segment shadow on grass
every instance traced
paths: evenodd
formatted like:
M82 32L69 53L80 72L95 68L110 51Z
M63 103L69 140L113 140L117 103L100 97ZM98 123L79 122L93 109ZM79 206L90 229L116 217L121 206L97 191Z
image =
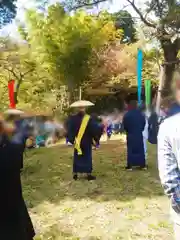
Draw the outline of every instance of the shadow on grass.
M25 166L23 174L23 182L24 196L27 202L29 209L45 201L55 203L67 198L75 200L88 198L98 202L115 200L122 201L130 201L138 197L150 198L154 196L159 196L163 194L159 181L157 171L156 150L154 146L149 146L149 157L148 161L149 169L148 171L140 171L136 170L132 172L128 172L124 170L126 163L126 149L124 143L120 141L113 141L107 144L102 144L100 149L94 152L94 168L97 176L97 180L93 182L88 182L84 179L74 182L72 179L72 149L64 146L61 146L53 148L35 150L27 153L25 160Z

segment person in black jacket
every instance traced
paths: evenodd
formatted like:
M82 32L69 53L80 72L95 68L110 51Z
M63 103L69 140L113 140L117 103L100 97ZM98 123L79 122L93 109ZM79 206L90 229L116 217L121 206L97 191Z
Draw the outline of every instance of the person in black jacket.
M155 112L153 108L151 110L151 114L148 120L148 142L152 144L157 144L157 138L159 126L158 120L158 116L156 112Z
M1 211L0 218L0 234L2 240L33 240L35 233L34 229L23 198L21 180L20 174L22 165L21 158L18 154L17 143L12 141L12 139L15 129L7 126L1 120L0 143L0 159L1 157L0 166L0 193L1 191L0 204ZM21 156L21 151L19 153Z

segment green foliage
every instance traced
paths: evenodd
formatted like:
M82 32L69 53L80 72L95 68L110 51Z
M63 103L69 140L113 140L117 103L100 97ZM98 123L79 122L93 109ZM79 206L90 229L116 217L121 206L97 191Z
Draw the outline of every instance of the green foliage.
M0 26L1 26L10 22L12 18L14 18L16 13L16 9L15 2L17 1L13 0L1 0L0 3Z
M112 17L115 22L115 25L118 30L119 28L123 30L123 34L122 43L136 42L134 41L138 40L136 38L136 30L134 26L134 21L131 15L128 11L124 10L121 10L117 12L112 14Z
M157 38L161 45L163 52L164 61L170 63L165 66L165 79L164 90L165 94L169 92L173 75L176 65L175 63L177 59L178 53L180 49L180 37L179 33L180 25L180 7L179 0L147 0L144 5L144 9L143 10L138 6L136 1L132 0L126 0L128 4L130 4L136 12L139 17L144 24L152 30L151 37ZM85 7L90 5L91 7L95 4L108 1L104 0L95 0L89 1L73 0L75 1L70 0L71 6L74 6L75 9L78 9L80 7Z
M37 12L29 11L28 14L28 34L27 38L29 43L31 46L31 50L35 59L40 67L46 69L56 81L56 86L60 86L63 84L67 85L70 91L74 91L74 89L87 82L90 81L92 68L97 65L97 54L103 48L121 37L121 30L116 31L114 26L113 21L107 21L105 12L99 13L99 17L89 15L82 11L78 11L73 15L67 14L59 3L50 7L49 7L47 15L39 14Z
M154 12L155 15L158 19L161 26L162 27L163 27L167 32L169 27L170 32L178 33L180 26L180 7L179 0L173 0L175 1L169 0L162 0L158 1L154 0L150 0L146 2L147 6L147 12Z
M16 16L16 9L17 11L16 4L17 0L1 0L0 3L0 27L4 26L5 24L10 23L12 19ZM48 0L34 0L34 1L38 6L39 4L39 8L45 6L46 3L48 3Z
M160 0L158 1L154 0L150 0L146 1L146 14L143 14L133 0L127 0L131 5L140 17L143 23L147 26L153 29L153 36L157 38L160 42L163 53L164 61L169 63L164 67L165 73L165 78L163 95L169 94L170 89L174 71L176 66L176 62L178 54L180 47L180 37L179 33L180 23L180 7L179 0ZM150 16L155 16L155 18L151 18Z
M73 96L70 97L77 97L77 93L76 89L80 86L89 84L94 79L97 81L103 80L97 77L102 76L105 80L105 76L109 77L108 70L101 70L107 60L102 53L118 40L118 43L123 31L115 29L114 24L111 18L107 18L107 12L100 13L99 18L89 15L82 11L78 11L73 16L66 13L59 3L50 7L47 14L40 14L35 11L28 11L26 25L19 25L19 31L26 42L19 44L15 43L8 39L1 39L2 53L1 60L1 70L3 85L2 91L0 93L1 103L5 103L3 107L8 105L7 83L11 79L16 79L17 91L18 107L23 108L30 108L50 109L54 111L62 111L64 107L68 107L68 92Z
M1 39L1 54L0 63L1 67L0 84L0 97L1 101L0 108L2 109L6 108L9 104L8 95L8 88L7 88L9 80L14 79L16 83L16 96L19 103L17 107L29 107L29 108L33 107L40 106L44 99L44 92L46 91L47 81L47 77L44 72L39 72L35 63L32 59L30 50L28 44L21 44L19 45L9 40L5 39Z
M120 18L122 14L128 15L131 24L129 13L123 12L112 15L106 11L100 12L98 16L88 14L82 10L76 11L73 15L66 12L60 4L49 6L48 12L44 13L39 13L39 11L29 10L27 13L27 20L25 25L19 25L19 32L26 43L15 43L8 39L0 39L1 49L1 64L0 87L1 108L7 107L8 103L7 84L10 79L15 79L17 84L17 91L18 107L22 108L31 109L51 110L55 112L61 112L68 107L69 101L72 101L78 97L78 89L81 85L83 92L83 97L88 97L88 93L98 89L101 95L108 93L106 85L110 85L113 88L127 92L133 86L136 90L136 62L137 48L142 46L139 42L128 44L120 44L121 39L125 36L124 32L126 27L125 25L121 25L124 30L115 28L114 21ZM144 79L150 79L157 83L158 61L155 65L156 51L145 51L144 62L144 70L143 75Z

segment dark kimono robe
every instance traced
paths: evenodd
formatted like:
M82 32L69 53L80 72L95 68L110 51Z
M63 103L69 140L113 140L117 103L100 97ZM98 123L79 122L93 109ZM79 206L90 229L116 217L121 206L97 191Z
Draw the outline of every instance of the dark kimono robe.
M21 162L21 169L23 169L24 153L24 152L26 145L26 141L30 135L30 128L28 124L24 123L23 119L15 122L16 130L11 140L11 141L14 145L15 148L16 146L16 151L17 157Z
M180 113L180 105L176 103L174 103L170 108L167 114L167 118L168 117L172 116L178 113Z
M76 150L74 150L73 173L91 173L92 171L92 148L93 140L95 140L97 144L101 136L104 128L97 124L98 123L91 118L90 119L86 129L82 138L80 146L82 151L82 155L78 155ZM77 115L71 117L69 121L68 128L68 132L67 136L70 143L74 144L75 138L78 134L82 120L84 115L82 113L78 113Z
M143 137L142 133L144 129L145 125L145 117L141 112L140 110L136 109L132 110L131 110L126 113L123 120L123 127L127 134L127 166L129 167L136 166L145 167L145 155L144 150Z
M1 210L0 213L0 231L1 239L6 240L32 240L35 234L32 223L30 218L23 198L20 174L21 164L22 166L21 158L18 157L17 147L15 143L10 142L6 136L1 136L0 143L0 192L1 190L0 205Z
M110 124L108 124L107 129L107 135L109 139L110 139L113 132L113 126L110 122Z
M69 116L65 121L64 123L64 127L66 132L65 136L66 138L66 144L70 143L69 142L68 137L68 133L69 125L71 122L71 117L73 116Z
M156 113L157 112L152 112L152 113L148 120L148 142L152 144L157 144L157 137L159 128L158 117Z

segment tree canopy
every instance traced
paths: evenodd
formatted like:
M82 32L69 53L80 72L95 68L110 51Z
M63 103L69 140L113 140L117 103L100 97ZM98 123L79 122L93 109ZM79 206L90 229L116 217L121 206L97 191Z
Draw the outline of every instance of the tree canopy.
M14 18L16 14L16 7L15 2L17 1L13 0L4 0L0 1L0 26L1 26L10 22L12 18Z
M180 48L180 34L179 36L180 30L180 5L178 0L170 1L172 0L158 0L160 1L152 0L148 0L146 3L145 15L141 11L135 3L135 1L127 0L134 9L139 16L143 23L147 26L152 29L154 37L156 37L159 41L164 54L165 68L165 72L164 95L168 94L169 92L173 76L173 72L174 72L177 61L178 52ZM155 17L155 19L152 18L153 14Z
M15 18L17 9L16 4L17 0L1 0L0 3L0 27L1 27L11 22L12 19ZM48 4L48 0L35 0L33 1L37 3L42 6L44 6L47 2Z
M119 28L123 30L123 34L122 43L131 43L136 41L137 40L136 35L136 30L134 26L134 21L130 13L126 10L121 10L117 12L111 14L113 19L115 23L116 28L119 29Z
M165 96L169 91L172 79L173 73L175 69L177 61L178 54L180 47L180 7L179 0L147 0L144 5L145 7L142 11L135 0L126 0L127 3L131 5L141 20L150 30L152 35L157 38L160 43L163 53L165 65L165 75L164 92ZM71 6L77 9L80 7L92 6L99 3L106 2L106 0L73 0L75 1L70 0Z
M136 61L137 49L143 45L140 41L133 42L132 38L129 44L124 44L123 40L128 34L126 27L130 26L130 33L134 25L130 16L126 11L117 13L113 15L104 10L98 14L91 14L81 9L76 11L72 14L67 11L60 4L50 5L47 11L28 10L25 24L19 26L19 31L22 37L25 41L16 43L10 39L0 39L0 45L1 49L0 60L1 76L0 74L1 88L0 94L1 100L1 107L7 106L8 102L7 85L9 80L14 79L16 82L16 98L18 101L18 107L23 107L37 109L61 110L68 106L69 102L78 98L79 92L79 87L81 87L83 94L83 98L90 96L96 97L108 94L110 92L113 94L121 89L121 92L128 92L132 89L136 90ZM156 49L149 50L143 49L144 53L144 67L143 78L153 80L153 84L157 82L158 65ZM120 22L121 25L113 24L124 14L128 19L129 23Z
M113 21L109 18L107 20L107 14L103 12L99 14L98 19L96 16L92 16L82 11L78 11L73 15L66 13L60 4L57 4L49 7L47 16L33 11L28 11L28 28L23 31L27 34L23 34L31 47L32 52L35 60L40 67L45 69L56 81L57 87L66 84L70 92L74 93L74 89L87 83L92 77L92 71L93 67L97 66L100 62L97 63L99 53L110 44L121 38L122 32L121 30L116 30ZM23 32L22 27L20 32Z

